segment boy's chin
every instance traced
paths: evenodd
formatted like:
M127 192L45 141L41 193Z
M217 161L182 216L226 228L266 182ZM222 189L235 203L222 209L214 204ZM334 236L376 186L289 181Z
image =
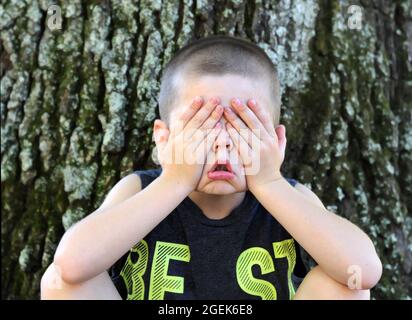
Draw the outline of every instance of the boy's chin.
M247 189L246 187L236 186L223 180L219 180L221 181L215 181L208 183L204 186L196 188L196 191L208 194L217 195L228 195L232 194L246 191Z

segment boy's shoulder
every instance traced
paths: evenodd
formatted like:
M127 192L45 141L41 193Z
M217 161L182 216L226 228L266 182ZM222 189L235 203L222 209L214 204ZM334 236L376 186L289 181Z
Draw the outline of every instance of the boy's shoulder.
M310 188L303 184L298 182L296 182L296 184L294 186L296 190L300 192L309 200L315 204L327 210L323 203L320 199Z
M298 181L292 178L284 177L284 179L286 179L294 188L298 183Z
M123 201L137 193L143 188L140 176L133 173L130 173L118 181L110 190L106 196L102 204L100 205L99 210L103 209L108 207L119 203Z
M134 174L140 178L141 186L142 190L144 188L153 181L161 175L162 169L160 168L153 168L155 169L150 169L136 170L132 173Z

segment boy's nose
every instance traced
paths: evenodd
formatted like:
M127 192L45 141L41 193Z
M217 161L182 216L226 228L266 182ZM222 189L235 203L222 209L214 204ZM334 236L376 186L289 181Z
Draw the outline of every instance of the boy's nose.
M225 120L221 119L222 130L221 131L217 137L213 145L213 150L215 153L222 152L226 152L231 150L233 146L233 143L228 133L226 128L226 124Z

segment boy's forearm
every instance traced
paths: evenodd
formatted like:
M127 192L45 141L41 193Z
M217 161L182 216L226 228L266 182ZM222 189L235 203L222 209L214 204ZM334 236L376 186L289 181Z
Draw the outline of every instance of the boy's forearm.
M380 278L381 270L381 265L372 243L365 233L349 221L311 202L303 195L293 187L283 178L251 191L259 201L285 228L330 276L340 283L348 285L348 278L352 275L347 271L350 266L356 270L361 270L360 278L363 288L373 287Z
M161 175L148 186L135 195L116 205L91 214L69 229L63 237L56 252L54 262L60 269L62 278L68 282L75 283L87 280L106 270L126 252L142 239L170 213L191 192L188 188L180 185L174 181Z

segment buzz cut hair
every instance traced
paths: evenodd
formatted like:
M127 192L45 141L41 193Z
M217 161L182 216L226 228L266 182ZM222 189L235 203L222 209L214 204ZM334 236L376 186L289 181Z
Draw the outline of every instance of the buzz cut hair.
M158 101L159 107L160 118L168 124L171 110L176 106L179 100L179 94L178 79L185 79L185 77L194 77L208 75L216 76L229 74L243 76L247 78L257 79L265 81L272 106L270 111L273 116L275 126L279 123L280 117L280 106L281 102L280 89L276 68L271 60L262 48L247 40L232 36L216 35L199 39L192 42L178 50L163 70Z

